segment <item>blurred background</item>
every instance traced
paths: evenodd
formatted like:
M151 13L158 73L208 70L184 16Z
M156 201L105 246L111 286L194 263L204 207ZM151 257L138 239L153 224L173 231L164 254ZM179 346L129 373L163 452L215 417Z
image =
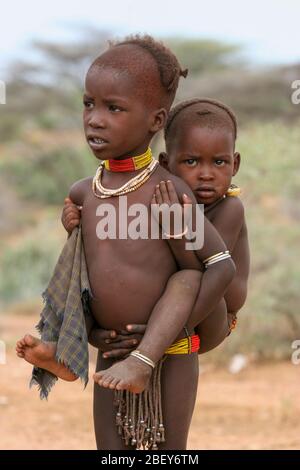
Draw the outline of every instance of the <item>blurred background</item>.
M14 356L14 342L26 332L33 333L42 307L40 296L48 281L66 237L60 218L63 201L72 182L94 173L97 163L84 141L81 119L84 76L91 61L107 47L107 41L127 34L148 33L163 41L175 52L183 68L189 68L188 78L181 81L175 102L194 97L213 97L233 107L239 122L237 149L242 155L241 169L233 181L243 189L242 199L246 209L252 260L248 300L240 313L238 327L226 342L214 351L200 358L200 375L198 396L189 441L189 449L295 449L300 447L300 425L296 415L300 412L299 375L300 367L292 363L292 342L300 338L299 292L300 188L299 152L300 144L300 105L292 102L293 82L300 79L300 33L299 26L300 4L295 0L262 1L254 0L248 4L230 0L224 2L213 0L206 4L191 0L181 2L153 0L149 2L115 0L106 4L91 0L85 2L52 0L51 5L31 0L21 4L13 0L1 6L0 55L0 79L4 84L0 109L0 345L0 449L95 449L92 423L92 386L83 393L80 384L58 383L52 393L48 403L40 403L36 390L27 390L31 366ZM152 145L155 153L164 148L162 137L158 136ZM95 351L91 350L91 373L95 366Z

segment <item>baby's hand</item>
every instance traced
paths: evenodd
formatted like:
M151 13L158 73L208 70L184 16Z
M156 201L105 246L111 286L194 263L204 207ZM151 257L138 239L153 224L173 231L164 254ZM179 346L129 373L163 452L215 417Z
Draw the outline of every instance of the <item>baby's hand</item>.
M62 223L64 227L69 234L71 234L71 233L75 227L79 225L81 216L81 211L82 207L80 206L76 206L72 201L70 198L66 198L64 202L64 205L61 218Z
M141 340L146 329L146 325L127 325L126 330L122 330L119 334L114 330L106 330L99 328L92 329L89 336L89 342L103 353L103 358L117 358L121 359L127 356L132 351L136 349Z
M185 194L183 194L182 203L179 199L176 190L172 181L168 180L169 181L162 181L157 185L152 198L151 204L157 205L158 215L154 210L154 214L165 232L173 235L182 231L180 227L183 228L183 222L188 223L188 213L186 212L188 205L192 203L191 199ZM176 222L180 225L178 230L175 226ZM174 204L171 212L168 208ZM169 225L166 224L169 219Z

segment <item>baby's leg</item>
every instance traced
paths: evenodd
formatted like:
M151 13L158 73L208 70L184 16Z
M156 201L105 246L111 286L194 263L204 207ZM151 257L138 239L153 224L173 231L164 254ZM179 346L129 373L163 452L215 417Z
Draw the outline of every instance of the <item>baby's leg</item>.
M36 367L44 369L50 372L60 378L67 381L73 381L77 379L77 376L72 373L66 366L56 361L55 356L57 344L52 342L44 342L37 338L27 334L22 339L17 342L16 349L17 355Z
M177 450L185 450L187 441L188 433L196 399L198 380L198 360L197 353L193 353L188 355L169 355L165 361L162 368L162 408L166 442L158 444L158 450L172 449ZM116 415L116 409L113 403L114 395L114 391L100 387L95 384L94 391L94 422L97 447L100 450L131 450L132 446L126 446L117 432L117 427L115 423ZM105 360L98 354L97 370L110 367L113 362L111 359Z
M165 350L169 347L183 330L191 313L198 294L201 278L201 273L195 270L182 270L172 275L168 282L166 289L164 293L155 306L150 316L145 334L138 348L140 352L156 363L164 354ZM152 369L149 365L132 356L130 356L123 361L116 363L110 368L97 372L94 376L94 380L103 387L120 390L125 389L137 393L142 392L147 386L151 377ZM182 338L185 334L182 334L178 337Z
M223 342L228 335L230 331L226 304L224 299L222 299L213 312L212 312L197 326L196 331L200 337L200 348L199 353L202 354L209 351L213 349Z

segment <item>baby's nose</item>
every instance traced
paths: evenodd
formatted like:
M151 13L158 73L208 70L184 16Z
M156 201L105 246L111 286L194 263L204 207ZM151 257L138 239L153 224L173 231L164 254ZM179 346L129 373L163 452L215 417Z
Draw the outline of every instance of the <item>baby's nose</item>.
M213 175L212 172L203 170L201 171L199 171L198 175L198 179L204 181L209 181L213 179Z

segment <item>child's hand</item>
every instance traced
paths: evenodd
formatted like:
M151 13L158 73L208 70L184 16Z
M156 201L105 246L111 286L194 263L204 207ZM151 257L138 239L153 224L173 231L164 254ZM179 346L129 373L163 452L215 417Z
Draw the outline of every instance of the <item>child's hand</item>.
M108 330L97 328L92 329L89 336L89 342L103 353L103 358L124 358L132 351L136 349L141 340L146 329L146 325L127 325L126 330L122 330L119 334L114 330Z
M69 234L72 232L75 227L79 225L81 216L81 211L82 207L80 206L76 206L72 201L70 198L66 198L64 202L64 205L61 218L62 223L64 227Z

